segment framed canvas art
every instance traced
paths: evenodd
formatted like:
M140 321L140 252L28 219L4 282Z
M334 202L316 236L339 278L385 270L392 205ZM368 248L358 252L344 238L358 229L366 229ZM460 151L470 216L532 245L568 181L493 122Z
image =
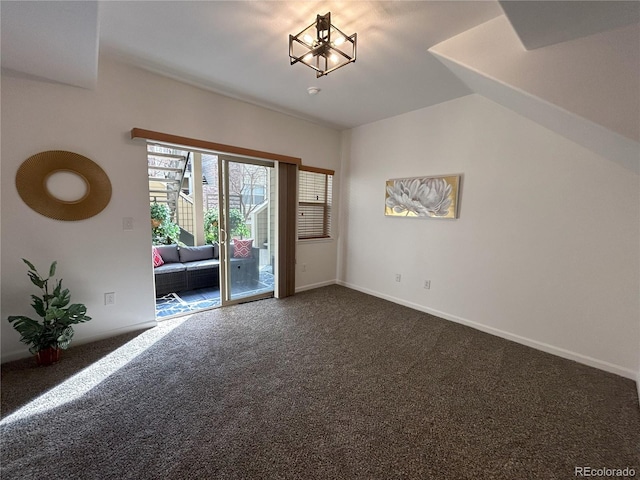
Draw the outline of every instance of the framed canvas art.
M385 216L416 217L427 217L453 219L458 218L459 188L461 175L430 176L387 180L386 184L385 211Z

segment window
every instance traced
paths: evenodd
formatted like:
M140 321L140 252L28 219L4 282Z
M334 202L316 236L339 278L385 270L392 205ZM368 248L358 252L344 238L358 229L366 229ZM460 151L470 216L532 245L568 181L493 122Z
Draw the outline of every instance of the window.
M262 204L265 200L265 189L263 186L245 185L242 191L242 202L244 205L253 206Z
M331 234L332 183L334 171L304 166L300 166L298 182L298 239L306 239L329 238Z

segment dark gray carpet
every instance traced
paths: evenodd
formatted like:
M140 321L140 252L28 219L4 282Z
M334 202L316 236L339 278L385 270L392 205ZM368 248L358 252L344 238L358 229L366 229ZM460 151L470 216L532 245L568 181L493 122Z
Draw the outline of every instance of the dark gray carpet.
M166 325L163 339L146 340L146 349L77 398L56 407L47 406L47 397L58 398L65 384L39 399L45 408L24 415L16 402L25 377L29 383L46 382L82 359L72 348L58 365L46 368L26 367L25 362L3 365L2 479L444 479L571 479L576 466L634 468L640 476L640 413L635 385L632 381L544 353L342 287L333 286L302 293L284 300L271 299L197 314L174 328ZM157 331L153 328L133 339L131 344ZM106 363L112 366L117 360L112 354Z

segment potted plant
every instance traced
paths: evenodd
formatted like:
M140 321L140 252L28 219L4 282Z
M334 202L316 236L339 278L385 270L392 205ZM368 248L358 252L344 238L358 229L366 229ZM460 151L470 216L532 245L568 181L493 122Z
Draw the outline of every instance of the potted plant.
M38 287L42 292L41 296L31 295L33 301L32 306L42 320L38 321L25 316L9 316L8 320L21 336L21 342L30 345L30 352L35 354L39 365L48 365L59 360L61 350L69 347L74 331L71 325L92 320L86 313L86 306L82 304L70 304L70 293L68 289L62 289L62 279L55 281L55 286L51 291L49 282L55 274L57 262L55 261L51 264L48 277L44 278L39 274L34 265L25 259L22 259L29 268L28 275L32 283Z
M229 209L229 223L231 234L231 238L241 238L250 236L250 231L246 223L242 212L238 209ZM205 213L204 217L205 243L209 244L218 243L218 209L208 209Z
M160 245L178 243L180 231L180 227L171 220L171 213L169 207L165 204L160 204L155 202L150 206L150 210L152 233L152 241L153 245Z

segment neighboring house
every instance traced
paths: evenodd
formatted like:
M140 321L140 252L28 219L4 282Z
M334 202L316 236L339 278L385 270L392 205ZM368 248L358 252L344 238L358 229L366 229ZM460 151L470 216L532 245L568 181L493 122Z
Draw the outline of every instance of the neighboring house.
M57 258L61 275L77 300L86 304L94 321L77 327L77 340L91 340L154 323L153 277L150 262L144 142L127 138L131 128L138 127L299 157L307 164L335 170L333 240L298 243L296 288L303 289L338 283L637 380L640 369L640 186L638 175L639 135L631 113L639 111L636 70L638 25L632 25L541 50L532 58L505 43L506 28L502 17L433 47L431 52L469 86L469 94L372 123L341 131L217 94L132 66L106 54L101 56L95 91L3 71L2 81L2 315L26 313L25 292L29 288L21 258L26 257L41 266ZM20 200L13 183L17 167L32 154L48 149L67 149L90 157L104 168L113 185L113 200L99 216L80 222L57 222L34 213ZM463 173L458 221L384 218L384 184L390 178ZM2 325L2 359L7 360L25 354L16 334L5 321ZM619 116L585 93L597 88L621 112ZM480 50L490 43L504 62L495 66ZM116 292L116 305L104 306L103 292ZM123 231L123 217L134 218L134 230ZM629 55L632 78L625 75L624 55ZM520 77L508 67L517 64L528 74Z

